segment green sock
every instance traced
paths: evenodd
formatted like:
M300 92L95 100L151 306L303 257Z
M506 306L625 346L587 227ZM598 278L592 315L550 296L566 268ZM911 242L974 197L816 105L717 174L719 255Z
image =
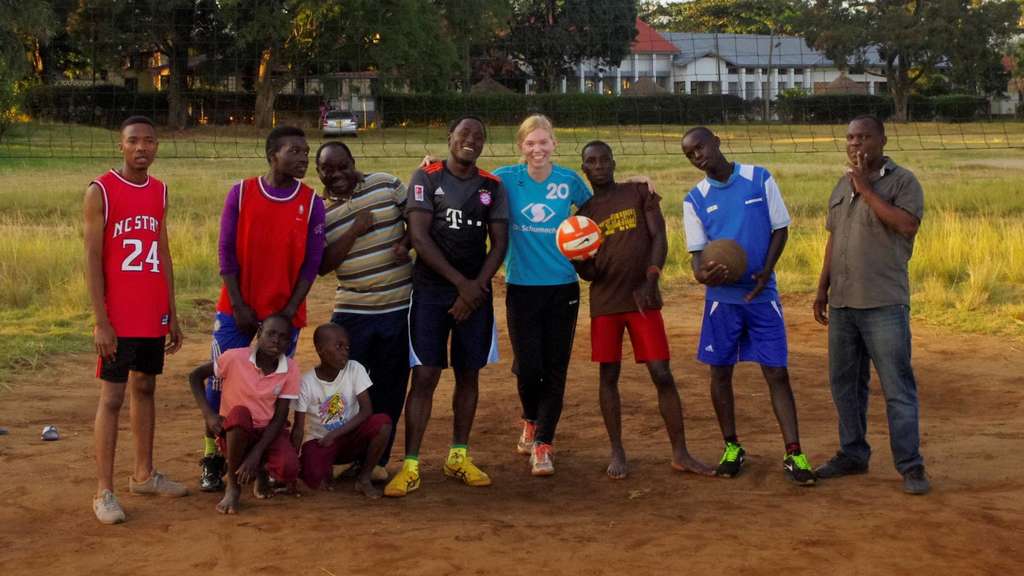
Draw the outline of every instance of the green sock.
M413 471L418 473L419 467L418 456L413 456L407 455L403 462L403 468L409 469Z
M448 459L452 459L453 456L457 455L464 459L467 456L468 446L464 444L455 444L450 447Z
M213 455L217 453L217 448L215 439L210 437L204 437L204 456L209 456Z

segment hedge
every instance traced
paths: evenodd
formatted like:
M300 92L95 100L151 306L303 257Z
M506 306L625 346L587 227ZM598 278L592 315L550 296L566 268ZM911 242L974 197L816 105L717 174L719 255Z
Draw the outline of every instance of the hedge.
M33 117L65 122L104 126L117 126L124 118L136 114L149 115L157 124L166 124L169 109L167 92L138 92L114 85L90 86L35 86L27 92L24 109ZM256 98L254 93L210 91L188 91L186 95L190 123L197 124L202 116L211 124L252 123ZM275 111L289 112L315 124L319 115L320 96L316 95L282 95L275 97Z
M860 114L873 114L884 120L892 116L894 109L893 98L888 95L823 94L819 95L781 95L775 105L781 120L796 123L836 123L847 122ZM948 121L968 121L987 115L988 101L985 97L970 95L949 95L929 97L918 95L911 95L908 100L908 116L911 121L943 120Z
M511 125L533 112L545 113L561 126L727 123L761 119L762 102L733 95L697 95L671 94L648 96L612 96L593 94L538 94L469 95L444 93L440 94L387 94L380 97L378 110L384 126L415 126L443 124L462 114L475 114L489 123ZM26 93L25 109L32 117L111 127L133 114L144 114L165 125L168 114L168 96L166 92L137 92L113 84L81 87L61 86L35 86ZM887 95L784 95L772 104L780 120L799 123L842 123L867 112L887 120L893 113L893 99ZM239 92L191 91L186 93L190 123L197 124L202 117L209 124L252 124L256 94ZM970 95L951 95L928 97L913 95L909 102L910 120L968 121L987 114L988 99ZM319 117L320 96L281 94L275 98L275 110L292 122L315 126Z
M460 115L472 113L488 123L509 125L518 123L526 115L537 112L544 113L560 126L579 126L613 124L670 124L721 123L742 120L756 112L751 104L734 95L705 95L610 96L593 94L545 94L533 95L513 94L491 95L435 94L388 94L381 97L379 110L384 126L395 126L443 124Z

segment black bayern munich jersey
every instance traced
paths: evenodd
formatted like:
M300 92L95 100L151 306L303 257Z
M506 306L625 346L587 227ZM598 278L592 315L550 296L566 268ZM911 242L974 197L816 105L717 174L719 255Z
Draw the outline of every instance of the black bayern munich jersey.
M479 273L487 255L488 223L508 221L508 210L506 192L499 178L479 168L475 174L466 180L458 178L447 169L444 162L436 162L416 171L410 179L406 212L429 211L433 216L429 233L449 263L465 277L474 279ZM418 258L413 271L413 286L437 286L452 287L451 283Z

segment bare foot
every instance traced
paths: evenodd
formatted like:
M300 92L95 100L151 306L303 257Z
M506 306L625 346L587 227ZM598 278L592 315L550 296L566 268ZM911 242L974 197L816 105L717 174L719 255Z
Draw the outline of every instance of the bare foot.
M687 454L684 458L676 457L671 464L673 469L682 472L689 472L704 476L714 476L714 469Z
M225 488L225 494L221 501L216 506L216 510L222 514L236 514L239 508L240 490L236 485L235 487L229 486Z
M383 494L382 490L373 485L371 481L368 478L366 481L358 480L355 482L354 487L355 491L361 493L371 499L379 499Z
M611 479L618 480L625 479L628 475L628 465L624 451L620 451L612 450L611 459L607 469L607 474Z
M266 472L261 472L256 479L253 486L253 495L258 499L269 499L273 497L275 492L271 486L269 479Z

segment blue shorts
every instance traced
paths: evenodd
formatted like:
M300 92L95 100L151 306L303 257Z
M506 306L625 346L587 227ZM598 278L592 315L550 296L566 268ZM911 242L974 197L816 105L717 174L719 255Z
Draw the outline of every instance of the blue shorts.
M786 333L781 305L775 300L761 303L740 304L706 301L697 357L700 362L716 366L731 366L740 361L752 361L768 367L786 367L788 363L788 350Z
M491 296L487 295L485 303L459 324L448 312L459 294L454 288L440 287L414 287L409 312L409 358L410 366L448 367L447 343L451 333L451 367L462 370L478 370L488 364L498 362L498 348Z
M248 347L252 342L254 336L239 331L232 315L216 311L211 350L211 361L215 362L224 351L239 348ZM206 383L206 400L214 412L219 412L221 396L221 379L214 376L208 379ZM288 357L293 358L300 330L292 326L291 342L287 353Z

